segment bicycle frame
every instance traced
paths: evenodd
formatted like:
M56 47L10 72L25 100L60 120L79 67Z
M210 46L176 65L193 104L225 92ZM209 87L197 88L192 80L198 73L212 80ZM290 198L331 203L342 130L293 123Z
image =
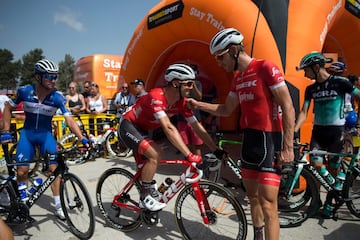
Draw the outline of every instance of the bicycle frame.
M191 184L195 194L195 198L198 203L199 210L205 224L209 224L210 222L206 214L206 209L209 209L209 205L203 191L199 186L198 181L202 178L203 172L199 166L186 160L160 160L160 164L179 164L187 166L185 170L180 176L177 181L173 182L168 188L162 195L160 201L166 203L170 201L186 184ZM141 179L141 174L144 163L142 162L138 164L138 170L134 176L118 194L114 198L112 202L115 206L128 209L132 211L138 212L142 211L138 203L133 203L138 207L132 207L117 200L122 197L122 195L130 190L134 185L135 181Z

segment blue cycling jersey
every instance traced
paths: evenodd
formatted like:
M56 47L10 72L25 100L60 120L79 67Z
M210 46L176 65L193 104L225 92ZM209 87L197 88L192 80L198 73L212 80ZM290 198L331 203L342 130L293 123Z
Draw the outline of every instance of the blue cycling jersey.
M41 132L52 132L52 119L58 109L60 109L63 115L71 115L70 111L65 107L66 101L64 96L59 92L55 90L51 91L45 98L41 103L36 94L36 90L34 85L27 85L18 88L17 95L16 99L12 100L11 98L9 102L12 107L16 107L22 101L25 115L24 130L29 129Z

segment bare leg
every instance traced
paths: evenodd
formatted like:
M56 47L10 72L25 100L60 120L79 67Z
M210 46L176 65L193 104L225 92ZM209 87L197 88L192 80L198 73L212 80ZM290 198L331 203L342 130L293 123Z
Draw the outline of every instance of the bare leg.
M259 184L259 199L264 217L265 221L265 239L268 240L277 240L279 239L279 235L280 229L278 215L278 206L277 202L278 198L278 187L267 185L265 185Z

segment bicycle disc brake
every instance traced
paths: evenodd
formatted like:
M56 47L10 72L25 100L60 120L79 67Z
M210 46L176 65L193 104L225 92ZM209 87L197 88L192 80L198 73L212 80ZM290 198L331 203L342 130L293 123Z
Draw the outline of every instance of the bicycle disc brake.
M159 221L158 212L156 212L148 210L143 210L141 213L141 217L143 221L144 222L148 225L152 226L157 224Z

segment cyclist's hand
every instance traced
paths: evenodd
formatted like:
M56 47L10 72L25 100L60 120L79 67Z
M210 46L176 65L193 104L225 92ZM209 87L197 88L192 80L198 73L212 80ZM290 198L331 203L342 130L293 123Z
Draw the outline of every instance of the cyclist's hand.
M0 137L0 140L2 144L8 143L11 142L13 137L12 136L9 132L3 132Z
M196 155L190 152L186 158L188 161L197 163L197 164L202 162L202 157L198 155Z
M226 159L228 157L228 153L225 151L220 149L216 149L213 153L216 157L217 159L222 160Z
M93 142L92 141L87 139L88 138L83 138L81 141L82 144L87 147L91 147L93 144Z

